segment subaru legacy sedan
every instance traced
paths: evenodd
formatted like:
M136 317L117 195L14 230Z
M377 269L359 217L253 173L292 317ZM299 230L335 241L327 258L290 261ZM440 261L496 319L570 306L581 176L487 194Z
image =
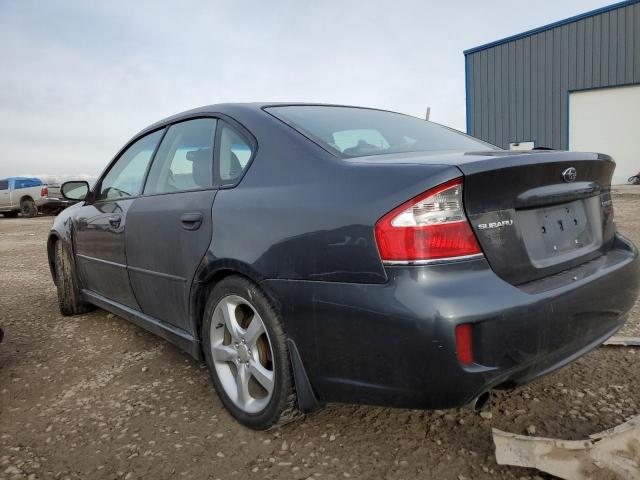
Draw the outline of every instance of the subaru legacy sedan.
M638 250L616 231L610 186L615 163L604 154L555 151L506 151L437 124L394 112L345 106L302 104L221 104L192 110L160 121L134 136L117 154L91 189L85 182L68 182L61 188L66 198L80 202L58 215L48 239L48 256L62 314L74 316L95 305L119 315L179 346L208 365L212 381L224 405L241 424L257 429L269 428L334 401L420 409L439 409L469 405L481 406L492 389L514 388L563 366L596 347L620 328L639 293Z

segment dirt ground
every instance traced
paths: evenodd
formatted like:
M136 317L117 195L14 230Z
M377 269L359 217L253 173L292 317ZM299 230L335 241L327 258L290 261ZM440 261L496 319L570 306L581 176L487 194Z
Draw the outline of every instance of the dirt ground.
M549 478L533 470L495 465L491 427L524 434L534 426L536 434L575 440L618 424L640 412L640 348L601 347L561 370L516 391L495 393L490 404L491 419L466 410L428 412L336 404L280 429L258 433L241 427L226 413L211 386L205 368L173 346L122 319L100 310L70 319L59 315L55 292L46 261L45 239L53 217L32 219L0 219L0 323L7 333L0 347L0 479L39 478L135 479L140 478L258 479L267 478L305 479L354 478L377 479L534 479ZM640 245L640 197L615 195L616 217L620 230ZM636 304L624 333L640 335L640 304Z

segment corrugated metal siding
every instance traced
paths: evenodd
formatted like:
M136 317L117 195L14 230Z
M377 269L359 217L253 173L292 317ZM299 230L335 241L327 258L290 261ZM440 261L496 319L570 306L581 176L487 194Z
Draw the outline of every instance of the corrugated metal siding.
M467 72L468 133L507 149L510 142L534 141L536 145L559 149L568 149L568 97L569 91L640 83L640 3L633 3L602 13L469 53L465 57Z

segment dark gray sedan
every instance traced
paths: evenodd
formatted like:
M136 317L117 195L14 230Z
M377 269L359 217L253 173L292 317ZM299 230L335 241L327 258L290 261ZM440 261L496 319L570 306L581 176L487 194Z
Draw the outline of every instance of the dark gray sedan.
M62 189L66 198L81 201L58 216L48 239L49 260L63 315L79 314L95 304L164 337L208 365L215 388L231 414L248 427L263 429L321 407L326 402L346 402L428 409L483 404L492 388L513 388L565 365L601 343L621 327L640 290L637 248L615 231L610 186L615 163L607 155L553 151L508 152L437 124L392 112L343 106L296 104L224 104L200 108L165 119L140 132L119 151L91 190L85 182L67 182Z

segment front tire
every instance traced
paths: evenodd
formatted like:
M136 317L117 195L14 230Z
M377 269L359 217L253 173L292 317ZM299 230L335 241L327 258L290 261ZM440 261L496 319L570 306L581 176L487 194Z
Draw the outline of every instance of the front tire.
M202 337L204 356L215 388L223 404L238 421L249 428L264 430L276 425L290 422L302 415L297 408L297 402L286 340L279 316L271 302L257 286L243 277L232 276L224 279L214 286L209 295L204 313Z
M34 201L29 198L25 198L20 203L20 210L23 217L30 218L37 216L38 211Z
M57 293L59 309L62 315L69 316L85 313L93 308L82 301L76 278L74 274L69 252L64 246L62 241L58 240L55 245L55 265Z

